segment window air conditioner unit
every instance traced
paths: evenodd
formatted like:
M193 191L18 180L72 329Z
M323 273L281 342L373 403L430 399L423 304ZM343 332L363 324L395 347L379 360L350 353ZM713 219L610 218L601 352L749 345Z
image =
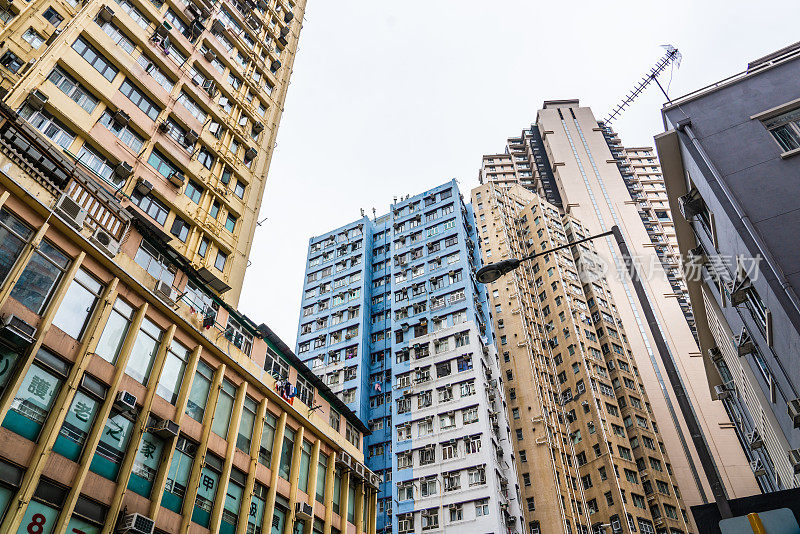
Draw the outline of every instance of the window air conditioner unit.
M737 346L737 351L739 356L744 356L751 353L755 352L755 346L750 335L748 331L743 327L741 332L739 335L734 337L734 341Z
M192 130L188 130L184 135L184 143L187 145L191 146L195 144L198 140L199 136L196 132Z
M795 474L800 474L800 449L794 449L790 450L788 454L791 465L792 463L793 469Z
M249 147L245 153L245 158L244 156L245 161L249 161L253 160L256 156L257 155L257 151L254 147Z
M26 99L26 103L32 108L36 110L41 110L48 99L46 95L37 89L33 91L28 95Z
M293 12L289 11L287 11L284 15L284 23L288 24L293 20L294 16Z
M112 116L112 120L114 124L121 127L125 127L129 124L130 120L130 116L125 112L121 110L117 110Z
M762 476L766 474L766 471L760 459L755 459L750 462L750 466L753 472L756 477Z
M271 69L274 73L275 72L281 67L281 63L280 60L276 59L272 61L271 65Z
M135 395L125 390L120 390L117 394L114 401L114 407L123 412L131 412L135 411L136 407L136 403L137 399Z
M746 437L748 445L751 450L755 450L763 447L764 443L758 431L754 429L752 432L748 433Z
M179 432L179 425L175 422L171 420L165 419L157 423L152 430L154 434L165 439L170 439L178 436Z
M176 187L181 187L185 184L186 179L183 173L179 171L177 171L170 174L169 179L170 183Z
M252 127L252 130L254 134L258 134L262 132L264 129L264 124L261 122L255 122Z
M729 398L730 394L730 392L728 388L724 385L718 385L714 387L715 393L717 396L719 400L721 400Z
M413 389L407 389L403 391L403 395L405 396L409 396L413 395Z
M313 508L311 504L301 502L297 502L295 506L295 514L296 518L302 520L307 521L311 521L313 514Z
M700 214L704 208L704 202L695 188L691 192L678 198L678 203L680 211L685 220L689 221L694 217Z
M119 243L103 228L97 227L94 232L91 239L104 253L113 258L119 253Z
M716 346L711 348L708 351L709 355L712 359L714 362L718 362L723 359L723 355L721 351L718 346L717 348Z
M204 57L207 61L211 62L215 60L216 58L216 54L213 50L209 49L205 49L207 50L204 53Z
M787 409L789 417L792 419L794 428L800 428L800 398L791 400L787 404Z
M170 132L171 128L171 126L168 122L164 121L163 121L158 124L158 130L162 133L166 134Z
M364 473L365 467L362 463L354 462L354 470L357 476L364 478Z
M223 23L218 19L214 19L211 26L212 32L221 33L225 31L227 29L224 23Z
M148 195L152 191L153 187L152 183L145 179L139 178L136 186L134 190L143 196Z
M337 454L337 462L348 467L348 468L351 466L352 462L352 457L347 453L343 451Z
M117 532L125 534L153 534L155 527L155 521L148 517L138 513L134 513L125 515L121 522Z
M3 317L2 320L2 328L22 340L27 344L33 343L37 330L36 328L25 321L14 315L10 314Z
M280 37L284 38L288 35L290 31L289 27L285 26L282 26L280 30Z
M67 221L78 229L82 229L87 215L87 211L68 195L64 194L59 200L56 206L56 209Z
M131 165L124 161L116 165L114 169L114 174L119 177L125 179L131 176L133 170Z
M156 294L163 299L171 303L174 301L172 297L173 293L173 288L169 283L158 280L156 283L155 290Z
M729 298L732 306L738 306L745 303L747 301L748 291L752 286L748 277L743 279L738 279L735 281L730 283L728 287L729 291Z
M107 5L103 5L98 13L98 19L104 23L112 22L111 21L114 15L114 10Z

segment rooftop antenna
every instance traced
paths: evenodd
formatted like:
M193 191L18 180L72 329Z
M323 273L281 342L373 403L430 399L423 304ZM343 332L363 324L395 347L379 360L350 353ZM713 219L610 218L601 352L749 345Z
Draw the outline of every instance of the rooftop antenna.
M637 98L641 95L645 88L654 81L670 103L671 101L667 93L659 82L657 78L670 64L679 68L682 56L679 50L671 45L660 45L668 52L661 58L644 78L634 86L633 90L607 116L603 121L608 124L621 115L624 110Z
M377 219L376 218L376 208L374 207L372 208L373 220Z
M365 215L365 210L362 208L360 208L360 212L362 219Z

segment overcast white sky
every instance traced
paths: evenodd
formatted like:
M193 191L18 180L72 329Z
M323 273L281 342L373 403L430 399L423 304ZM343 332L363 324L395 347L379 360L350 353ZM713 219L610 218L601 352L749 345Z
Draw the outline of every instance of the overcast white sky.
M386 213L394 195L416 194L455 177L466 197L476 184L481 155L503 150L505 140L531 124L544 99L578 98L601 119L665 52L659 45L669 43L680 48L684 60L673 76L669 95L676 97L745 69L747 62L798 40L799 1L705 0L636 1L434 0L309 0L261 215L269 219L257 231L239 308L257 322L265 322L294 349L308 238L359 218L359 208ZM663 130L659 110L665 99L654 85L613 125L626 145L652 145L652 136ZM669 83L669 73L660 81Z

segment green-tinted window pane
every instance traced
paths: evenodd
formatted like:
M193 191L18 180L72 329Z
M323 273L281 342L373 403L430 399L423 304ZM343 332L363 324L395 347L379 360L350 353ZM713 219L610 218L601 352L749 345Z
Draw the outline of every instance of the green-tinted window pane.
M355 513L355 488L353 484L349 484L348 489L348 503L347 520L352 523L354 523Z
M197 371L193 379L186 410L186 414L199 422L202 422L205 409L207 402L211 384L212 371L210 367L201 361L198 364Z
M234 400L235 392L235 386L226 380L223 380L222 387L219 394L214 414L212 425L212 431L225 439L229 427Z
M334 485L332 501L333 503L333 511L338 514L340 513L341 485L342 479L342 474L340 469L336 469L334 477Z
M312 445L308 442L304 440L303 441L300 460L299 473L299 489L307 494L308 491L308 487L310 467L311 453Z
M286 521L286 513L283 509L275 508L271 528L271 534L283 534L284 529Z
M263 521L266 502L264 497L266 493L266 488L257 486L255 491L252 496L248 514L248 519L247 534L260 534Z
M11 408L3 421L2 426L30 440L35 441L46 418L51 408L61 384L61 379L33 363L30 367L16 395L11 404Z
M322 453L320 453L319 458L317 474L316 491L316 500L321 503L324 503L324 495L326 480L328 457Z
M276 417L267 412L266 416L260 444L258 462L266 466L270 466L275 432L277 421Z
M17 532L20 533L33 532L37 534L48 534L52 533L59 513L57 509L36 501L31 501L28 506L20 526Z
M144 318L141 328L137 335L135 342L126 367L126 373L141 383L146 385L159 344L162 332L157 326L148 319Z
M91 471L114 481L118 474L120 465L124 457L131 431L134 425L132 421L121 414L113 414L107 421L90 467Z
M94 421L100 405L98 401L82 392L77 391L53 447L54 451L74 461L79 458L83 445Z
M204 466L201 473L200 482L194 508L192 515L192 521L204 527L208 527L214 503L215 495L219 481L219 474L207 466Z
M292 430L286 426L281 452L279 468L279 476L289 481L294 444L295 431Z
M8 488L0 485L0 518L4 517L11 499L14 496L15 492Z
M67 534L100 534L102 528L91 524L77 517L73 516L69 522L66 531Z
M222 516L222 524L220 530L220 534L234 534L237 523L242 500L243 491L243 487L232 480L230 480L227 488L224 506Z
M128 304L118 298L115 302L113 310L105 326L97 346L95 353L110 363L115 363L117 357L121 348L129 327L133 310Z
M163 441L156 436L146 431L142 437L134 462L131 475L129 480L128 487L134 492L145 497L149 497L158 468L160 458L163 448Z
M162 501L162 506L180 514L182 504L189 478L193 461L193 457L177 449L172 457L165 487L165 491Z

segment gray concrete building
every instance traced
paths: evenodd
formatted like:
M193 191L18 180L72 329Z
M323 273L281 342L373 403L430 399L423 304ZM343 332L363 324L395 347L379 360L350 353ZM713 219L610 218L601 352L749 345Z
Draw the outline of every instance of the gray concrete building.
M711 393L723 401L763 492L798 487L800 460L800 304L797 292L800 281L800 249L796 230L800 224L800 92L800 42L749 63L745 71L668 103L662 111L666 132L655 136L680 250L685 259L684 271Z

